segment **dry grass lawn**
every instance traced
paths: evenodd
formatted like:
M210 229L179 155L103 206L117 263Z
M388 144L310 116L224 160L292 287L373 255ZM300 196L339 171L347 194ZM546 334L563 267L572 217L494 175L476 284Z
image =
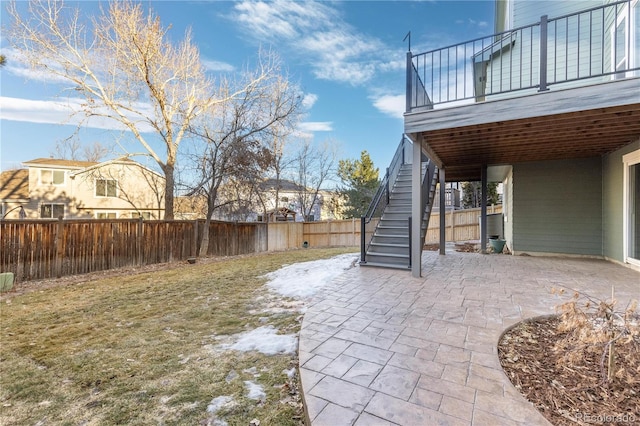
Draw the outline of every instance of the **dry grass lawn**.
M297 309L286 309L287 300L269 291L262 276L287 264L331 257L354 249L315 249L256 255L193 264L177 264L157 271L108 274L69 284L33 286L39 290L3 295L0 305L0 425L49 424L97 425L114 424L191 424L248 424L254 417L264 425L302 425L301 397L297 394L298 376L291 378L284 372L298 366L296 354L267 355L218 349L227 336L272 324L283 335L299 331L301 315ZM267 395L262 401L248 398L245 380L261 385ZM212 399L222 395L231 396L233 400L214 415L206 410ZM266 309L281 306L285 309Z

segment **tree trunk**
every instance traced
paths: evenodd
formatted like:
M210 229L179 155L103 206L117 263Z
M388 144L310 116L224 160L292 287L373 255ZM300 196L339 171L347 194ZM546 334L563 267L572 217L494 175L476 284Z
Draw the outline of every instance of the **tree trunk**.
M174 187L175 183L174 178L174 164L167 164L162 166L163 171L165 176L165 199L164 220L174 220Z
M211 215L208 215L206 219L205 220L204 226L202 232L202 239L199 252L199 256L202 257L206 256L208 252L209 242L209 232L211 219Z

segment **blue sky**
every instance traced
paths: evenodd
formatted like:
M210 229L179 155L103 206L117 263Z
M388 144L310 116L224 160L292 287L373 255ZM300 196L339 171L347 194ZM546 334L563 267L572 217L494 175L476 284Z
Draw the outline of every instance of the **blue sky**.
M348 1L303 3L290 1L259 2L253 1L146 1L166 26L171 24L170 38L180 40L186 28L191 28L194 41L199 47L203 62L212 74L236 72L255 59L259 48L268 48L279 54L291 78L303 91L307 105L299 132L313 137L314 142L334 141L339 146L339 158L359 158L361 150L369 151L376 167L384 170L388 165L403 132L404 82L407 42L402 39L411 30L411 48L414 53L445 46L493 33L494 2L490 1ZM76 127L55 104L61 101L60 94L65 86L42 75L28 72L24 64L12 58L12 51L3 33L0 50L8 59L8 64L0 72L0 169L5 170L17 167L24 161L52 155L57 142L74 134ZM107 128L84 128L76 135L82 143L100 142L106 145L118 144L127 152L141 152L131 135ZM85 14L96 13L100 3L89 1L77 3ZM6 2L2 1L2 26L8 25Z

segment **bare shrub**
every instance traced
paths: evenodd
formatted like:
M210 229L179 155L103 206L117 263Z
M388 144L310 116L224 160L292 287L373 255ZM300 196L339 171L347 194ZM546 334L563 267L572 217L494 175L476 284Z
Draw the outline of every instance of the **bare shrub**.
M586 364L589 357L597 356L600 360L600 368L601 384L606 385L617 380L622 384L631 385L636 382L635 378L640 374L640 360L637 356L640 351L640 317L637 300L633 300L623 309L618 309L613 289L611 300L601 300L575 291L573 297L568 301L556 307L561 316L557 330L565 336L555 344L554 350L563 353L559 359L558 363L565 367L578 369ZM631 350L625 351L625 360L618 359L616 348L624 345L629 345ZM552 293L560 295L565 293L566 289L552 289Z

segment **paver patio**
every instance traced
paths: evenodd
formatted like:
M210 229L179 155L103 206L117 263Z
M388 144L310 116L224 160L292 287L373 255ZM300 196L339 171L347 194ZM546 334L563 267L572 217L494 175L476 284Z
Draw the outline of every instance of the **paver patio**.
M409 271L359 267L351 269L328 285L311 302L304 317L299 342L300 373L308 416L313 426L332 425L550 425L544 418L511 384L500 366L497 351L498 338L506 328L526 318L554 313L554 307L562 301L550 292L552 287L565 286L601 298L610 298L612 284L620 304L640 296L640 273L613 263L596 260L459 253L449 247L444 257L433 251L423 253L423 278L413 278Z

